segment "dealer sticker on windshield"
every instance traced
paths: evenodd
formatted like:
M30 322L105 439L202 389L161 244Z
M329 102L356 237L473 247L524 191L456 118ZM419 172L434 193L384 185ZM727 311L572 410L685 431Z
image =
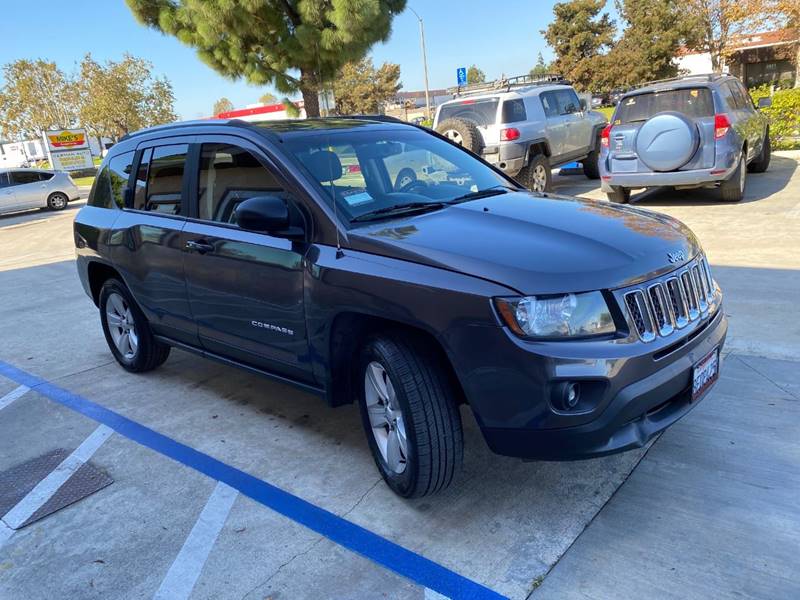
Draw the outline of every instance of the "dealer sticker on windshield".
M695 364L693 370L692 401L699 399L716 382L719 372L719 351L716 347L711 353Z

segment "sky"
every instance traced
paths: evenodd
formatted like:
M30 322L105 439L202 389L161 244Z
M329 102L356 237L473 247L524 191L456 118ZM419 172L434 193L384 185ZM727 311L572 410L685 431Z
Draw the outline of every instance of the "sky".
M149 60L153 65L153 74L166 76L173 85L178 115L185 120L209 115L214 102L222 96L229 98L237 108L256 102L262 93L273 90L223 78L199 60L193 50L176 40L140 25L122 0L40 0L36 3L13 0L4 3L0 29L0 65L22 58L53 60L66 72L75 72L79 61L89 51L96 60L119 60L125 52ZM456 68L476 64L490 78L528 73L541 51L547 61L553 57L540 31L552 20L553 0L506 0L502 3L483 0L409 0L408 5L423 17L427 51L430 89L456 85ZM424 89L418 20L409 9L394 18L391 39L373 47L371 53L377 65L385 61L400 64L403 89L409 91ZM608 1L608 11L614 15L613 2Z

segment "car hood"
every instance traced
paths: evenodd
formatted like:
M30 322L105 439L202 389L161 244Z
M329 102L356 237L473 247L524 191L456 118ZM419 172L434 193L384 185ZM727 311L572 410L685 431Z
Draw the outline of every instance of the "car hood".
M562 196L544 197L524 192L514 192L455 205L435 212L376 223L350 230L347 237L353 249L442 268L490 280L525 294L540 294L620 288L649 279L676 268L694 257L701 248L690 230L680 222L668 216L636 208Z

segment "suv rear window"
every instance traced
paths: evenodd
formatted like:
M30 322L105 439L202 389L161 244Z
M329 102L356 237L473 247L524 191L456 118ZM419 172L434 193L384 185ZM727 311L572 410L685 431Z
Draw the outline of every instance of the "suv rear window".
M496 121L497 111L499 102L499 98L494 97L482 99L467 100L442 106L439 115L439 122L451 118L459 118L473 121L480 126L494 125Z
M619 105L614 120L614 125L643 121L658 113L668 111L675 111L683 114L691 118L709 117L714 115L713 101L710 89L702 87L669 90L633 95L622 100Z

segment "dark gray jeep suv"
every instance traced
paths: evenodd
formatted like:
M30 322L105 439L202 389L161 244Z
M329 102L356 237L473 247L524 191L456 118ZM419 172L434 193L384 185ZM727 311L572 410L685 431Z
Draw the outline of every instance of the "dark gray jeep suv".
M528 192L495 168L437 134L415 126L370 118L258 123L215 121L178 124L135 133L116 144L102 165L86 207L76 217L74 229L80 279L96 305L110 350L123 368L140 373L163 364L173 346L269 376L323 396L331 406L358 401L371 452L387 484L402 497L421 496L447 487L461 463L463 443L460 406L469 405L491 450L504 455L550 460L592 457L638 447L688 412L716 381L727 327L719 291L696 237L677 220L641 209Z

